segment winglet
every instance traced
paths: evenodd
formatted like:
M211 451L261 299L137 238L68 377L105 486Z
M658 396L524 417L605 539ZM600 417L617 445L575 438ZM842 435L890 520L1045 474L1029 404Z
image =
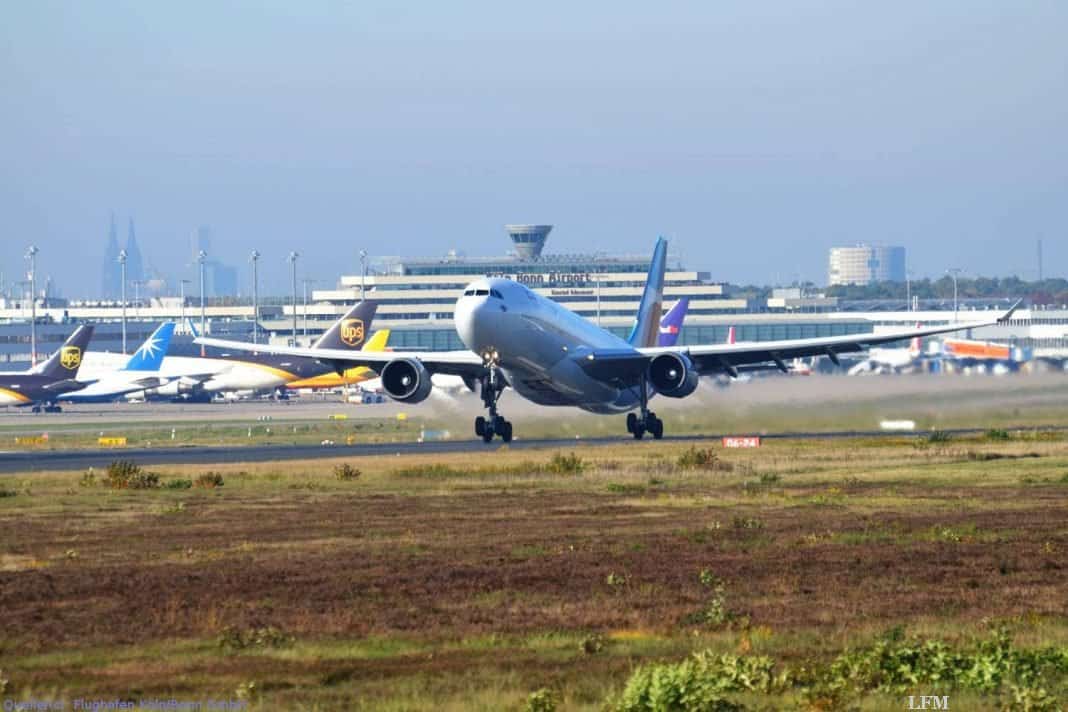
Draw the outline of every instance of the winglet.
M1024 298L1020 298L1001 316L997 320L998 323L1004 323L1010 320L1015 312L1022 302Z

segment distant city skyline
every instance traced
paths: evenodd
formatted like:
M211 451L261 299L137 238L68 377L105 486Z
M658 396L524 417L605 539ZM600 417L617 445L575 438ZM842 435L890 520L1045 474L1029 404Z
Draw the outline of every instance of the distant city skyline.
M662 233L685 263L730 283L825 282L827 249L856 242L902 245L918 278L958 267L972 274L1037 276L1037 240L1043 240L1045 274L1063 276L1068 259L1068 136L1068 94L1063 92L1068 4L957 0L870 5L837 0L803 5L555 3L521 6L493 3L224 4L62 3L48 1L12 5L0 30L0 135L4 142L4 170L0 172L0 267L7 276L24 274L26 246L39 246L38 274L51 275L70 298L93 296L101 289L102 232L111 211L136 218L137 242L151 265L165 274L185 270L190 236L201 224L214 229L213 257L236 267L239 291L250 289L247 254L258 248L262 289L285 294L290 250L300 251L299 275L327 282L359 269L358 250L377 255L501 254L504 223L553 223L553 249L563 252L647 252Z

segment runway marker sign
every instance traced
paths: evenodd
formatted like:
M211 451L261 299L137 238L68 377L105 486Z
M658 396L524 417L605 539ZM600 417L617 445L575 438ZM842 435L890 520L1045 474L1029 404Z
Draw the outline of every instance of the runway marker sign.
M761 446L761 438L758 436L730 436L722 438L723 447L728 448L755 448Z
M123 436L119 437L117 436L109 437L103 436L98 438L98 445L108 447L125 447L127 444L127 437Z

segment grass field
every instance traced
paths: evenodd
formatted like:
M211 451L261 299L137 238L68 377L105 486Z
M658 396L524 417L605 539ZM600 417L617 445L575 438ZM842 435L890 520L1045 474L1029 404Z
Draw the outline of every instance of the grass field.
M159 468L159 487L112 489L104 472L33 475L0 479L0 698L33 699L242 699L257 709L667 709L680 688L697 696L673 709L906 709L908 695L948 695L953 709L1056 709L1068 695L1068 445L1058 433L991 431L986 437L768 442L757 451L730 451L711 441L686 452L666 443L629 443L570 452L493 450L478 454L212 467L223 486L196 486L205 468Z

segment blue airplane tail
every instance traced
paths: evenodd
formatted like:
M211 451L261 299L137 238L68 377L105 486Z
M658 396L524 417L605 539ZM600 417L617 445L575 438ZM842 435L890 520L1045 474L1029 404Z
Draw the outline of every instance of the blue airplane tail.
M660 322L659 336L657 346L662 347L668 347L675 346L684 320L687 312L689 299L683 296L664 316Z
M128 371L158 371L168 350L175 327L175 322L163 322L130 358L123 370Z
M663 292L667 255L667 241L662 237L658 237L635 323L628 338L628 342L635 347L651 347L657 345L660 320L663 309Z

